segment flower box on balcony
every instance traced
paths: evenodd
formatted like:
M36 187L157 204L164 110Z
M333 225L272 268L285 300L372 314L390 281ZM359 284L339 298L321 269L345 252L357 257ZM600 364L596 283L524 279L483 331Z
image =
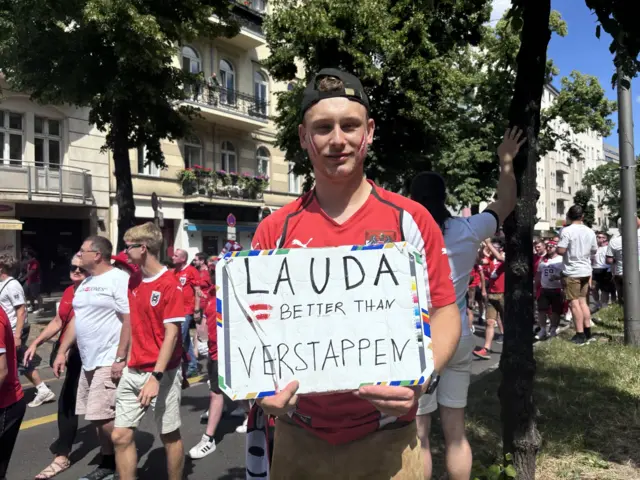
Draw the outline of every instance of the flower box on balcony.
M184 169L178 172L177 177L181 187L184 196L196 195L208 195L210 198L215 197L232 198L255 199L262 199L264 190L268 184L268 178L263 176L255 176L248 173L244 173L240 175L234 172L227 172L223 170L213 171L211 169L198 166L191 168Z

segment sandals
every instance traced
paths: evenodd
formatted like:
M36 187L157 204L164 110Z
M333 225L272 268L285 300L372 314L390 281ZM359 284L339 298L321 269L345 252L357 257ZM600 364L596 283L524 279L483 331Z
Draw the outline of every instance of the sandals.
M54 460L51 464L44 469L37 475L36 474L35 480L45 480L50 479L65 471L70 468L71 464L69 460L61 463Z

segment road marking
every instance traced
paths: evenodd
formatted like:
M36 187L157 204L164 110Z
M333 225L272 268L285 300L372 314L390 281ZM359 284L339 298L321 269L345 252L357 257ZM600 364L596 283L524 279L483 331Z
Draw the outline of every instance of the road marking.
M43 379L42 381L45 383L52 383L64 379L64 376L63 376L59 378L54 377L49 379ZM35 388L33 384L30 382L24 382L26 383L21 383L21 386L24 387L30 388Z
M25 430L34 427L53 422L57 421L57 413L49 415L22 422L21 427L20 425L20 430Z
M31 420L23 421L20 427L20 430L24 430L57 421L57 413L56 413L45 416L36 418ZM192 385L202 383L206 377L204 375L200 375L188 379L189 384Z

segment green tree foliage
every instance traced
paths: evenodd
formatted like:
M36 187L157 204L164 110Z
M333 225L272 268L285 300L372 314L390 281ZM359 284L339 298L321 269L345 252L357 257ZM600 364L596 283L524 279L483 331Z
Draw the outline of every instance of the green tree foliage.
M464 116L474 85L466 73L455 67L457 62L470 66L464 54L467 46L480 43L482 24L489 20L489 2L485 0L455 0L444 2L401 0L365 0L358 2L346 0L317 0L311 1L277 0L273 14L266 23L267 40L272 54L266 65L276 80L290 81L302 73L308 77L323 67L337 67L354 72L362 81L371 99L371 113L377 124L375 138L367 165L367 174L393 188L400 189L404 180L419 171L435 169L442 154L455 139L456 127ZM310 166L299 145L297 131L300 96L305 83L303 79L292 92L283 93L279 98L276 122L279 128L277 144L295 164L295 173L309 174ZM462 176L469 176L474 168L460 158L456 166ZM298 71L298 61L304 71Z
M637 25L638 6L637 2L626 0L585 0L587 7L596 13L599 23L596 27L595 35L600 38L602 28L613 37L609 49L615 56L615 66L620 65L627 76L635 77L640 70L640 36ZM612 84L616 83L617 75L613 73Z
M133 223L135 210L128 150L144 144L147 151L147 161L163 166L164 160L159 141L164 138L171 140L182 137L189 131L189 118L197 112L195 108L177 105L186 98L183 86L194 80L192 75L182 71L179 65L174 63L181 42L196 38L235 34L237 26L227 26L210 21L212 14L224 19L229 17L229 2L224 0L186 0L169 2L152 0L62 0L53 2L45 0L0 0L0 63L5 77L12 89L29 92L35 101L53 104L68 104L90 108L90 121L107 134L105 147L113 151L117 186L116 197L119 209L119 239Z
M513 91L522 23L510 18L499 21L494 29L482 23L487 19L487 1L424 2L378 0L297 2L293 0L279 0L275 13L266 23L267 39L273 55L266 64L276 79L290 82L304 72L313 73L323 67L336 66L355 72L362 80L372 100L371 114L376 121L376 134L367 164L367 175L392 188L398 188L420 170L435 170L443 175L449 187L449 203L454 206L474 205L490 197L495 190L498 168L495 151L507 125L510 96L504 93ZM606 118L615 108L615 102L608 102L596 78L573 72L569 78L562 79L562 90L557 103L544 112L540 140L541 155L554 148L569 151L575 160L582 159L582 152L568 134L555 133L553 123L564 121L577 133L589 129L608 136L613 125ZM309 175L312 168L299 144L297 131L300 96L305 83L302 79L293 91L279 95L276 123L279 128L277 144L294 164L295 173ZM550 30L559 35L566 36L567 26L556 11L550 17ZM547 77L550 82L558 72L550 60L547 65ZM308 175L307 188L312 183Z
M605 163L593 169L587 170L584 175L582 181L584 185L598 191L597 207L608 210L610 218L616 220L621 217L620 180L620 166L616 163ZM640 193L640 173L636 171L636 188ZM638 202L639 214L640 212L640 202ZM636 160L640 162L640 155Z
M577 191L574 197L574 204L579 205L583 208L584 216L584 222L589 228L593 227L595 220L595 207L591 202L593 195L592 190L588 187Z

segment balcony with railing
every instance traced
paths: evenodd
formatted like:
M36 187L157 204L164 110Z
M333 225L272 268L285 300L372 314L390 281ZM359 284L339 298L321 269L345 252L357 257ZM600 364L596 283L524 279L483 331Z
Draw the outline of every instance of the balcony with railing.
M268 123L268 112L269 102L262 98L233 89L223 88L218 86L200 85L187 86L188 98L186 102L199 107L204 118L245 131L254 131L265 127Z
M49 202L79 204L92 203L91 176L90 171L79 168L55 164L51 165L39 163L22 161L11 161L11 163L0 163L0 198L5 200Z
M244 50L249 50L266 44L266 38L262 26L267 7L266 0L230 0L233 6L230 14L230 18L239 25L240 29L236 36L229 38L220 37L219 40L231 44ZM215 16L210 19L213 22L220 23L220 19Z

